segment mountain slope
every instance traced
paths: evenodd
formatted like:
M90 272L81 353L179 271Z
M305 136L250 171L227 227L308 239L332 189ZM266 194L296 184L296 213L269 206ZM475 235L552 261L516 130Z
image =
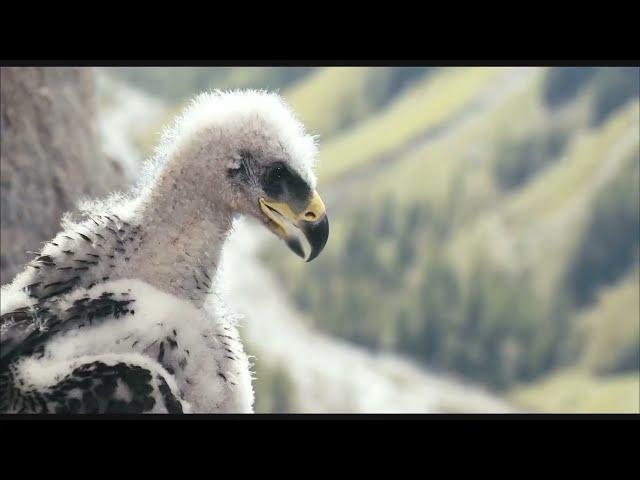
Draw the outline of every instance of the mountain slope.
M321 135L323 142L333 134L338 132L381 109L409 86L430 74L433 69L428 67L326 67L317 69L312 73L284 91L284 96L312 133Z
M364 119L340 135L323 144L319 174L324 181L332 181L352 169L369 163L414 139L429 128L445 121L458 112L475 96L494 79L505 72L498 68L452 68L439 71L416 83L409 88L380 113Z
M332 216L332 237L321 259L305 268L285 258L269 258L301 308L312 312L313 323L319 328L373 348L397 348L424 360L429 367L440 366L494 382L504 388L517 378L530 379L575 362L583 340L575 337L583 305L572 305L566 277L582 245L593 243L593 255L606 255L596 265L606 265L611 243L603 241L607 234L587 230L602 191L621 177L638 175L626 167L638 162L640 109L636 94L595 123L591 120L594 90L586 87L561 106L551 108L542 101L549 69L506 69L435 125L418 121L413 134L386 139L384 133L395 129L393 107L411 93L410 89L369 120L355 125L328 141L325 161L335 155L335 145L360 146L356 164L348 162L323 178L323 193ZM446 76L433 75L424 82L434 91L445 91L449 86L440 84ZM633 313L633 296L621 294L617 309ZM612 337L629 335L629 329L607 323ZM617 205L611 212L622 211L621 220L628 221L625 205ZM611 235L629 235L629 229L615 227ZM634 198L620 195L614 202L634 202ZM615 390L615 394L625 395L629 389ZM591 375L580 366L580 375ZM590 378L589 385L603 379ZM371 131L371 136L353 133ZM615 343L614 350L627 348Z

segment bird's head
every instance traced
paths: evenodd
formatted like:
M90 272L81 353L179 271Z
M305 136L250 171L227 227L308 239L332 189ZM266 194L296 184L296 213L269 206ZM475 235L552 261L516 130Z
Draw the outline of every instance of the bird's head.
M324 249L329 233L329 223L323 202L316 190L316 179L313 169L317 156L317 147L314 137L306 133L304 127L291 110L278 95L261 91L244 91L204 93L198 96L178 119L174 127L165 133L159 148L161 155L187 159L173 167L194 172L191 187L213 207L221 202L235 215L247 215L256 218L275 234L286 242L290 249L307 261L313 260Z

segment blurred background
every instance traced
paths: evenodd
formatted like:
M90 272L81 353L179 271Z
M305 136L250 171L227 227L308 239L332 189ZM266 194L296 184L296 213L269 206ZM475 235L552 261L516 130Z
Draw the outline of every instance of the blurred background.
M57 232L60 216L81 198L129 188L164 128L197 92L213 88L262 88L278 91L291 104L310 131L320 136L319 188L331 221L331 236L322 256L306 265L260 226L247 220L238 223L223 257L223 295L241 315L240 332L255 363L256 412L640 412L640 69L636 67L552 67L548 68L420 67L223 67L41 68L2 68L2 284L9 282L26 260L26 253Z

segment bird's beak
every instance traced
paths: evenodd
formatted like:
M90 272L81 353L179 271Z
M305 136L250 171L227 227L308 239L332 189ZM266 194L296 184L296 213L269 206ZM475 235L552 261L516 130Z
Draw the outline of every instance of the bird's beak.
M316 258L323 249L327 241L329 233L329 224L324 205L318 193L315 191L310 201L300 212L296 213L288 203L260 199L260 207L264 214L270 219L269 226L272 231L286 242L290 249L308 262ZM306 253L299 239L288 226L288 221L303 233L308 245L308 253Z

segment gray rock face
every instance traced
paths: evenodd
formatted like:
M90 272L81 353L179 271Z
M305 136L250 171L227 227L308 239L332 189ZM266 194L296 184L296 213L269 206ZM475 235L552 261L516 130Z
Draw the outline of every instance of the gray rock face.
M1 201L0 244L0 284L9 283L31 256L26 251L38 251L42 242L49 239L60 230L60 218L65 211L73 211L78 200L86 196L101 196L123 186L123 175L120 167L102 155L95 120L96 108L93 72L92 68L4 67L0 69L0 133L1 137L0 162L0 197Z

